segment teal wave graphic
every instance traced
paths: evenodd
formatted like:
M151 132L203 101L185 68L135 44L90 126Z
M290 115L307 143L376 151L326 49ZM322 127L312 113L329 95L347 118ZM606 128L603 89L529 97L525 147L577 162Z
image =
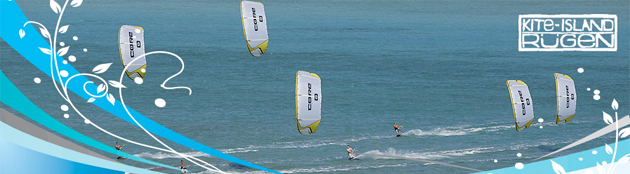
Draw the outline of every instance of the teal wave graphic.
M1 1L0 24L3 28L0 31L0 37L27 60L43 72L52 77L59 77L55 72L51 72L50 59L50 55L45 54L38 48L48 48L51 46L39 35L35 36L31 35L21 38L18 32L21 28L27 33L38 33L32 25L23 26L28 20L14 1ZM177 143L222 159L249 167L273 173L280 173L221 152L197 142L165 127L159 124L130 108L129 113L134 116L137 121L150 132ZM120 101L116 100L114 106L106 98L100 98L93 101L93 104L130 123L137 126L131 118L127 114ZM78 95L87 100L92 97L83 92L83 86L89 79L82 76L75 77L66 87ZM80 73L76 69L69 64L62 64L62 58L55 54L53 55L58 57L57 62L60 70L65 70L68 74L68 78ZM85 88L94 89L98 88L92 82L85 85ZM59 78L53 78L58 82ZM62 78L63 80L67 80L67 78Z

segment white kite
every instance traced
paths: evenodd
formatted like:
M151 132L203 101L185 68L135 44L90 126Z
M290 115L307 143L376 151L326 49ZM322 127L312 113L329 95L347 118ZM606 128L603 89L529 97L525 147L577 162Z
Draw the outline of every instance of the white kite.
M119 48L121 59L122 65L127 68L125 72L129 78L133 80L136 78L144 78L146 70L146 57L142 56L145 54L144 37L144 31L142 27L126 25L122 25L119 31ZM134 61L134 59L138 59Z
M569 122L576 114L576 106L577 96L573 79L567 75L560 74L558 73L554 73L556 83L557 101L557 111L556 124Z
M255 57L258 57L264 54L266 51L268 43L268 36L267 29L265 12L263 4L259 2L245 1L241 1L241 12L243 28L244 33L248 49L251 55Z
M315 133L320 123L321 119L321 104L322 100L321 89L321 81L320 77L316 74L303 71L298 71L296 75L296 118L298 131L302 134L310 134Z
M514 80L509 80L505 83L507 83L513 109L515 123L517 132L529 127L533 121L534 117L533 108L533 102L530 95L527 84L519 80L518 81Z

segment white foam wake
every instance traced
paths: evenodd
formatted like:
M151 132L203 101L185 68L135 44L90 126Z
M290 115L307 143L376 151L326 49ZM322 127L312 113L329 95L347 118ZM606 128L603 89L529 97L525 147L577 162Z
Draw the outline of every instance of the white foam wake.
M364 140L379 139L388 138L392 138L392 136L387 136L374 135L370 136L364 136L354 137L346 139L340 140L327 140L305 141L283 142L275 142L269 145L250 145L246 147L237 148L231 149L221 149L220 151L227 153L241 153L253 151L257 151L260 149L287 149L308 148L319 147L323 146L332 145L337 145L344 146L352 142L356 142Z
M142 158L165 159L168 158L182 158L180 155L172 153L166 153L160 152L154 153L144 152L142 153L133 155ZM207 157L211 156L202 152L194 151L196 152L187 152L181 153L187 155L194 157Z
M385 168L400 167L404 167L408 164L396 164L392 165L379 165L359 166L349 166L351 167L344 166L328 167L308 168L294 169L282 170L278 172L285 173L322 173L320 172L327 173L333 172L348 171L355 170L370 169Z
M427 160L447 158L455 156L461 156L473 154L483 153L496 151L494 147L481 147L477 148L473 148L452 150L431 152L423 152L413 151L397 150L393 148L389 148L385 151L375 150L371 150L357 156L361 158L386 159L391 159L393 158L383 157L382 156L395 156L409 158L425 159ZM381 156L370 156L370 154L379 155L383 155Z
M403 135L407 135L426 136L430 135L439 136L447 136L464 135L467 133L461 130L450 130L439 128L436 129L428 131L423 131L420 129L415 129L404 132L403 131Z
M337 172L357 170L368 169L373 169L393 167L404 167L408 164L395 164L391 165L381 165L359 166L349 166L351 167L343 166L332 166L326 167L304 168L300 168L281 170L277 172L284 173L326 173ZM225 172L236 174L263 174L268 172L260 171L249 171L243 172L231 171L227 171ZM208 170L193 174L203 174L214 173L211 171L206 171Z
M408 131L404 131L403 134L405 135L428 136L452 136L465 135L470 133L479 132L494 132L496 131L512 129L513 127L514 126L506 125L499 125L495 126L484 126L480 127L462 126L456 127L438 128L431 130L426 130L424 131L420 129L413 129Z
M221 152L229 154L234 153L238 153L255 152L259 150L252 148L254 147L244 147L246 148L242 148L226 149L219 149L220 152L221 150Z
M142 158L165 159L168 158L183 158L177 154L161 152L154 153L145 152L133 155ZM250 147L245 147L247 148L224 149L219 149L221 152L229 154L233 153L237 153L254 152L259 150L255 149L254 149ZM192 151L194 152L189 152L181 153L187 155L194 157L209 157L211 156L207 154L202 152L196 151Z

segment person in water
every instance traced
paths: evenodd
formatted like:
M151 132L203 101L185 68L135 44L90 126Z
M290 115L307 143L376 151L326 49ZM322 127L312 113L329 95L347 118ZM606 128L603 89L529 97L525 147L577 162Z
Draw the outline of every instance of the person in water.
M119 150L117 151L121 151L121 150L123 146L119 145L118 141L117 143L116 141L115 149ZM120 159L124 157L118 156L117 159Z
M183 162L185 161L181 160L181 166L180 164L181 174L184 174L184 172L187 174L188 174L188 171L186 167L188 166Z
M396 121L394 124L394 128L397 134L397 136L401 136L402 134L402 132L400 128L402 127L398 125L397 125Z
M351 148L350 145L347 145L347 151L348 155L350 158L351 159L355 158L355 157L354 153L353 155L354 149Z
M118 144L120 143L116 142L115 148L120 151L122 148L122 146Z

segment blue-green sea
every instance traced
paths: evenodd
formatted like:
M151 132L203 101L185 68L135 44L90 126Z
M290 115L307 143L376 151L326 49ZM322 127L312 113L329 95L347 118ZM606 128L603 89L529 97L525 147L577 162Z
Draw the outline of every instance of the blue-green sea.
M242 28L239 1L167 0L86 0L79 8L67 8L59 26L69 25L68 31L58 36L58 41L70 46L68 54L76 57L76 62L68 62L80 72L91 73L95 65L113 63L108 71L99 75L107 80L119 80L122 69L118 48L118 29L124 24L144 27L146 51L166 51L178 54L186 66L181 74L168 82L169 86L187 86L193 90L190 96L187 90L166 90L160 87L164 80L179 71L181 66L176 58L163 54L147 56L147 73L142 84L138 85L125 77L123 95L127 106L170 129L203 144L242 159L282 173L470 173L475 171L419 161L362 155L358 155L359 160L349 161L345 151L346 145L357 148L357 152L428 160L476 169L484 171L514 166L518 162L527 163L576 141L606 126L601 112L623 116L630 114L630 1L607 1L479 0L469 1L447 0L264 0L269 39L268 51L261 57L253 57L248 52ZM618 50L613 51L518 52L518 17L522 14L615 14L618 18ZM2 40L0 44L0 67L10 80L35 104L64 124L109 146L123 141L108 135L89 125L76 113L61 111L60 106L67 103L56 90L51 79L21 56ZM318 74L322 80L322 121L316 133L302 136L296 129L295 92L295 74L301 70ZM150 145L162 147L141 129L87 102L75 94L70 94L77 108L94 123L117 135ZM534 106L535 118L530 129L515 131L514 118L506 80L521 80L528 84ZM576 116L566 124L555 125L556 106L554 73L566 74L574 79L578 98ZM26 17L54 30L58 17L51 9L47 0L16 0ZM226 172L240 173L261 172L204 154L162 138L164 142L178 151L205 160ZM179 156L127 143L123 151L144 158L166 164L179 164ZM550 156L555 158L616 142L613 133ZM118 160L129 165L144 168L156 167L131 160ZM403 137L397 137L392 127L395 122L403 126ZM187 168L192 173L210 173L197 165ZM158 98L166 100L166 107L157 107L154 102ZM610 107L614 98L620 105L617 111ZM87 147L113 159L115 155ZM119 100L118 89L109 91ZM594 90L600 91L598 101L594 97ZM166 173L180 173L173 170L162 170ZM41 83L33 83L36 77L41 78Z

